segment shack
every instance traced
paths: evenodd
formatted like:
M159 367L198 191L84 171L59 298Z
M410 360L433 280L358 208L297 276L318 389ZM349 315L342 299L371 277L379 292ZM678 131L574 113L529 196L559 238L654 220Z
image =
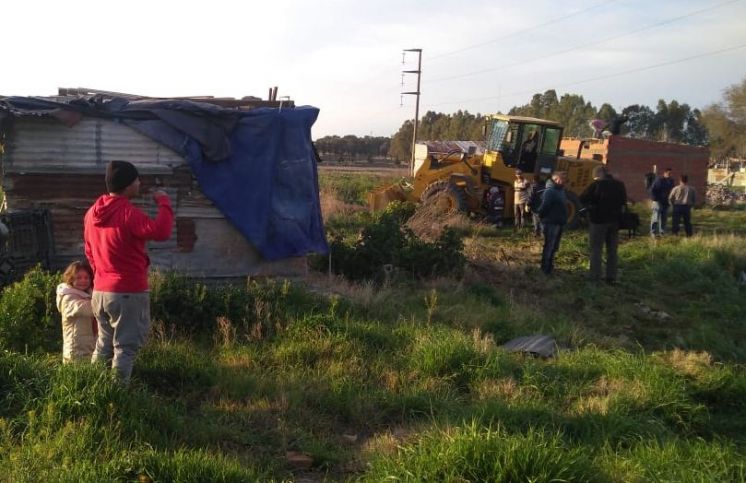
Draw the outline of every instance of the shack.
M156 209L148 193L157 188L166 191L171 198L175 214L175 227L170 241L149 244L152 267L207 278L231 278L249 275L299 275L306 272L305 254L327 251L318 197L317 162L311 143L310 129L319 111L313 107L297 108L292 101L278 101L275 87L266 100L254 97L238 99L203 97L164 99L88 89L60 89L57 96L41 98L23 97L0 97L0 157L4 198L1 217L10 225L11 235L0 262L0 276L16 275L37 262L56 270L83 256L82 220L87 208L105 191L104 176L106 162L121 159L137 165L141 179L141 198L133 201L152 215Z
M666 168L672 168L675 177L686 173L689 177L689 184L695 188L699 196L697 202L700 206L705 201L710 153L708 148L672 143L636 139L618 135L612 135L605 139L590 139L564 138L561 142L560 148L564 151L564 155L581 158L596 159L604 162L612 174L625 183L628 197L631 201L638 202L648 199L645 183L645 175L650 172L661 175Z

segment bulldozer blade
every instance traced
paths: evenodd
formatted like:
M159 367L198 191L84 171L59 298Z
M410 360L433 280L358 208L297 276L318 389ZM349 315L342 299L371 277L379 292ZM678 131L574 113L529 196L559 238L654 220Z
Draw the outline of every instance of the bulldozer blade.
M406 201L408 198L401 185L397 184L378 188L368 193L367 198L369 209L373 212L385 209L391 201Z

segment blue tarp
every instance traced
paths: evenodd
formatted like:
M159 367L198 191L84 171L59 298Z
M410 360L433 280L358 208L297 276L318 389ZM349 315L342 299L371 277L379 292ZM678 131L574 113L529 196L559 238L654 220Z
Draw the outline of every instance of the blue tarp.
M209 104L182 100L130 102L122 98L106 99L96 97L63 103L37 98L12 97L0 100L0 111L12 115L49 115L69 121L69 116L58 114L71 111L86 115L117 119L156 141L173 149L188 161L204 193L261 254L269 261L312 253L327 253L328 249L320 210L316 157L311 142L311 128L320 111L315 107L304 107L279 109L262 108L245 111L223 108Z

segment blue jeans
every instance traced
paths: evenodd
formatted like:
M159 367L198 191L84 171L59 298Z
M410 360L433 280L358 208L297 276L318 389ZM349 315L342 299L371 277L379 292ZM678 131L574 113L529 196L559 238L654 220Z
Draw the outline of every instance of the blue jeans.
M667 218L669 205L660 203L652 200L652 212L650 230L651 235L660 235L665 233L667 222Z
M544 238L544 242L541 265L541 269L545 274L549 274L553 271L554 259L555 255L559 248L561 238L564 226L559 224L549 223L543 223Z

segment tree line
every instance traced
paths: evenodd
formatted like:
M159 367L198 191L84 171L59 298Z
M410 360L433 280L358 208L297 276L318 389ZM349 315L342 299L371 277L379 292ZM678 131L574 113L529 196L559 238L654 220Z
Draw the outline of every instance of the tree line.
M610 124L616 120L625 119L619 133L628 137L701 146L709 145L714 160L746 157L746 78L741 83L727 88L721 101L708 106L701 110L675 100L667 101L660 99L654 109L645 105L630 105L618 112L607 102L597 108L578 94L565 94L559 97L554 89L535 94L527 104L511 108L507 114L540 118L556 121L564 125L564 136L589 137L595 132L589 121L602 120ZM406 120L392 137L327 136L316 140L317 148L324 158L325 153L335 159L386 156L405 162L410 158L413 127L413 120ZM455 113L449 114L428 111L421 118L418 131L418 140L481 140L485 119L483 115L460 110Z
M341 161L364 158L371 161L374 157L385 157L389 154L391 138L379 136L366 136L360 137L353 135L339 136L333 135L324 137L317 139L314 143L319 154L323 159L328 159L336 161Z

